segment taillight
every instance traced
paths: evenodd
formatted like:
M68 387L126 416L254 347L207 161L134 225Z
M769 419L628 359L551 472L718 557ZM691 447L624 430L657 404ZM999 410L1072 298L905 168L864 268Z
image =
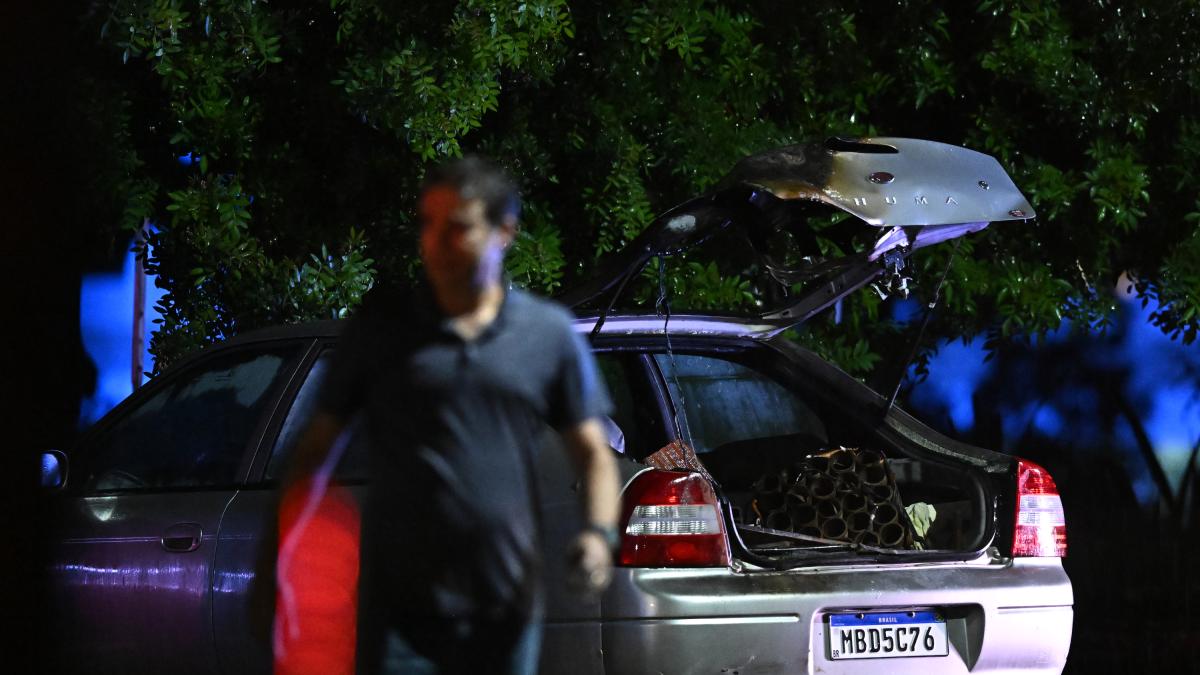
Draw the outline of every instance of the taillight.
M1019 460L1017 471L1017 498L1012 556L1017 557L1032 557L1065 556L1067 550L1065 516L1060 496L1056 484L1048 472L1040 466L1026 460Z
M621 544L619 562L622 566L645 567L717 567L729 565L728 542L718 500L710 483L699 473L680 471L648 470L638 475L627 489L624 498Z

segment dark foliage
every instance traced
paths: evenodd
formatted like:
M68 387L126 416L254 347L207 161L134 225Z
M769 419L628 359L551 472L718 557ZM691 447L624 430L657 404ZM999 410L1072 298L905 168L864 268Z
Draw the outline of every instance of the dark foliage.
M528 200L522 235L509 263L514 280L547 293L588 276L597 258L631 240L657 213L712 185L737 159L753 151L831 133L904 135L966 145L996 155L1031 198L1041 217L1038 225L997 227L964 243L951 269L943 304L926 340L988 331L996 340L1056 328L1065 316L1082 329L1105 327L1113 311L1112 290L1122 272L1131 273L1133 293L1162 307L1155 318L1165 331L1191 341L1200 322L1200 245L1195 168L1200 157L1200 124L1194 122L1200 18L1191 4L1155 1L1130 9L1116 3L1075 1L944 3L905 1L889 5L665 0L659 3L471 0L456 3L335 0L325 3L147 0L95 2L84 26L109 54L93 71L95 121L110 151L97 154L96 180L123 214L102 219L130 230L149 218L160 227L150 265L168 292L154 349L162 364L191 348L254 325L345 313L377 275L405 277L414 273L411 215L415 187L428 163L469 150L497 156L520 180ZM879 300L866 292L846 303L843 323L814 321L800 337L857 373L904 356L911 334L879 317ZM697 256L669 263L670 287L678 304L750 306L759 295L749 270ZM945 265L946 250L919 256L917 274L926 290Z

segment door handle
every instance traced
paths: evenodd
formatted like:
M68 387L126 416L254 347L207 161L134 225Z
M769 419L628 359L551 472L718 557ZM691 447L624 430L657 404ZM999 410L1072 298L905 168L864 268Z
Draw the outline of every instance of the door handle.
M203 532L201 526L196 523L179 523L166 528L160 540L163 548L170 552L192 552L199 548L202 540Z

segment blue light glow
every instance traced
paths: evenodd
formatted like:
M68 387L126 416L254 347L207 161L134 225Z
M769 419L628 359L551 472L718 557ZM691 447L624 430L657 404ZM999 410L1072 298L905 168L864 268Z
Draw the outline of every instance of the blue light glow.
M1055 437L1066 431L1064 421L1062 417L1054 407L1042 405L1037 407L1032 421L1034 426L1040 433L1051 437Z
M120 273L101 273L85 275L81 283L80 322L84 346L97 368L96 390L91 397L81 401L79 424L83 427L91 425L132 392L132 347L134 280L136 267L133 252L127 252ZM148 346L150 334L157 326L152 321L157 315L153 308L165 291L154 286L154 277L147 277L145 291L144 345ZM152 370L154 361L146 347L143 358L143 366L146 371Z
M985 362L984 339L981 335L965 345L961 340L946 341L941 344L936 355L929 362L929 377L914 388L908 399L915 409L939 408L945 410L955 430L965 433L973 429L975 424L973 394L994 369L990 362Z
M1096 336L1092 345L1072 358L1086 359L1086 365L1092 369L1130 372L1123 394L1141 413L1141 420L1169 479L1178 486L1184 472L1190 451L1200 438L1200 344L1187 345L1170 339L1148 321L1154 306L1143 308L1138 300L1124 296L1115 342L1109 337ZM1100 391L1078 387L1059 390L1053 401L1032 399L1017 409L1001 411L1005 442L1023 437L1030 429L1043 437L1081 448L1118 447L1128 451L1128 466L1134 490L1143 504L1153 504L1159 497L1152 478L1136 454L1136 439L1125 419L1120 419L1111 431L1098 424L1084 424L1100 404ZM993 364L984 362L983 337L964 345L961 341L946 341L930 360L928 379L915 385L909 396L909 406L928 415L935 424L939 415L952 427L947 430L964 436L975 428L973 395L981 384L994 374ZM1038 346L1060 344L1069 338L1069 324L1034 343ZM1030 374L1014 371L1005 377L1024 378ZM901 308L893 305L893 317ZM1007 448L1019 455L1021 449Z
M907 298L893 298L888 301L886 306L889 313L890 318L897 323L904 325L921 317L923 309L922 303L912 297Z

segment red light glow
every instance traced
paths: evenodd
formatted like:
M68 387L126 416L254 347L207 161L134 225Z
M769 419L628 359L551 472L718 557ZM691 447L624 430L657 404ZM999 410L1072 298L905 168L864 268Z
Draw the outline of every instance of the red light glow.
M316 511L297 534L299 538L287 564L280 572L279 588L289 587L292 597L290 608L280 592L276 599L276 634L275 675L354 675L354 665L360 524L359 509L352 495L333 486L323 497ZM286 542L296 526L308 496L309 483L299 485L284 496L280 510L280 542Z

